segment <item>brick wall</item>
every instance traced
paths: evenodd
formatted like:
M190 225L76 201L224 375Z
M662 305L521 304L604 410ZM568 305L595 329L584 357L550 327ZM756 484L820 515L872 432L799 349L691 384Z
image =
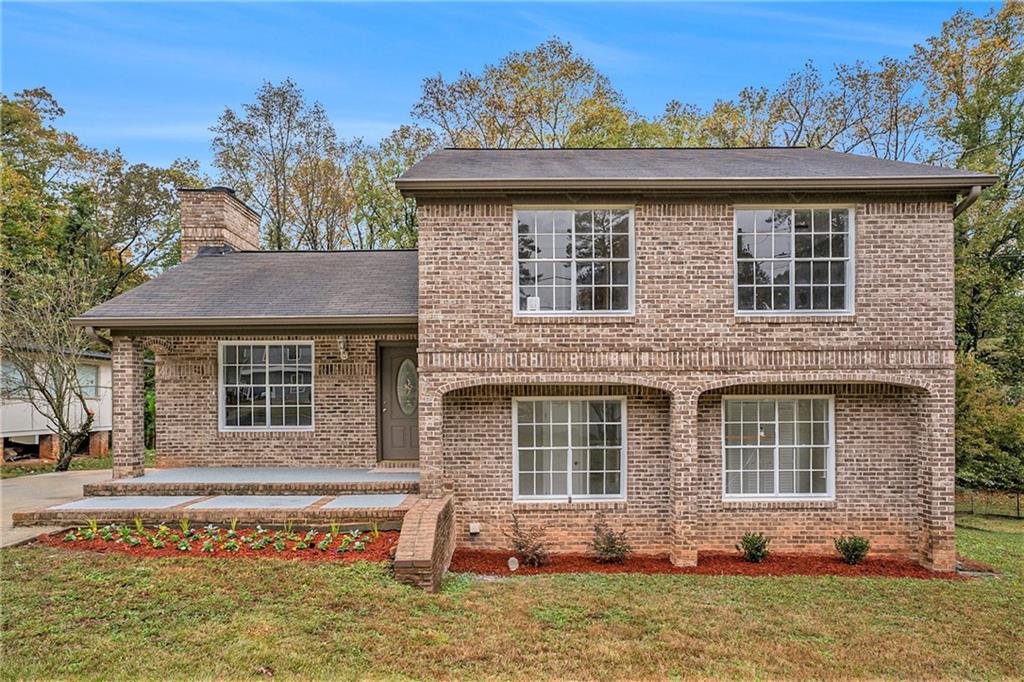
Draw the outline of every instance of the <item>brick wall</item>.
M662 429L647 436L663 443L661 480L652 483L651 496L667 495L660 507L637 493L638 509L609 509L613 522L631 524L640 538L664 537L667 526L674 561L692 564L698 548L730 545L737 530L759 520L778 532L777 547L822 548L826 536L876 524L878 548L915 552L924 563L947 569L952 568L953 258L952 204L948 197L926 196L894 199L861 194L749 196L668 199L635 203L636 307L634 316L517 318L513 314L513 203L509 200L426 200L419 203L420 426L422 491L430 496L455 491L459 543L499 544L501 519L511 511L510 395L528 385L542 391L568 384L595 384L630 391L646 386L649 401L661 391ZM829 509L765 508L763 504L725 505L710 498L721 459L708 442L714 438L714 393L736 384L846 392L837 404L840 468L836 485L844 498ZM854 206L855 314L847 316L757 318L733 315L733 204L781 205L795 202ZM531 511L532 518L560 533L565 547L581 547L595 510L553 508ZM471 519L495 529L471 542L464 529ZM576 198L580 205L636 202L629 197ZM661 551L665 544L644 539L637 548ZM518 204L552 203L549 198L523 197Z
M512 317L513 203L421 204L419 210L420 287L419 300L421 350L435 357L462 351L547 350L605 351L611 349L779 349L950 349L953 342L952 203L924 198L910 202L873 201L863 196L805 196L802 201L855 206L855 315L843 318L737 318L733 313L733 203L638 203L635 208L636 312L634 317L536 319ZM793 198L735 197L735 203L791 203ZM614 197L594 199L608 204Z
M858 534L869 538L875 551L914 555L917 551L920 507L918 497L921 404L919 391L893 386L873 384L843 384L831 386L743 386L705 394L698 403L698 463L700 475L698 507L700 549L732 550L740 536L747 532L762 532L773 538L771 547L776 550L832 552L832 540L839 535ZM721 395L726 394L769 394L830 394L834 396L835 425L835 501L779 502L722 501Z
M593 524L600 513L615 529L626 529L636 545L651 553L670 551L669 450L669 397L664 392L637 387L578 387L566 386L532 387L489 386L462 390L447 395L444 402L444 490L453 492L457 502L457 543L488 549L506 549L509 545L506 535L514 512L525 526L543 525L548 543L560 551L584 551L593 534ZM571 503L513 502L512 396L598 395L627 396L627 499L623 502L575 502ZM474 521L482 524L479 536L468 535L468 525Z
M427 498L418 500L407 513L403 519L401 532L394 559L394 574L397 581L434 592L440 588L442 579L450 563L455 546L454 539L454 500L450 495L442 498Z
M376 341L381 340L415 340L415 335L345 335L345 358L339 347L339 336L232 336L228 337L194 336L163 337L150 341L157 349L157 465L162 467L185 466L318 466L367 467L377 462L376 425ZM218 340L314 340L314 430L287 432L219 432L218 427Z

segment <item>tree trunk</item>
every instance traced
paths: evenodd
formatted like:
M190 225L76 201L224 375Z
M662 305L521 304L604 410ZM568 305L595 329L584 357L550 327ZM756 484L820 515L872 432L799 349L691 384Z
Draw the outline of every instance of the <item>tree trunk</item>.
M61 434L60 443L61 448L60 452L60 456L55 466L55 471L59 472L63 472L69 469L72 458L89 436L93 422L93 417L90 412L79 430L73 433Z

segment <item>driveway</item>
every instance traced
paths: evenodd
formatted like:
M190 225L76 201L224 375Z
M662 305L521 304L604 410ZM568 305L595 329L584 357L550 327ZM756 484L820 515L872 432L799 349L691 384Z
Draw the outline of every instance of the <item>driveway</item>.
M30 475L0 480L0 547L5 547L40 534L56 530L60 527L40 527L12 528L12 513L16 511L29 511L70 501L82 497L83 485L103 482L111 479L111 473L108 469L94 471L74 471L55 473Z

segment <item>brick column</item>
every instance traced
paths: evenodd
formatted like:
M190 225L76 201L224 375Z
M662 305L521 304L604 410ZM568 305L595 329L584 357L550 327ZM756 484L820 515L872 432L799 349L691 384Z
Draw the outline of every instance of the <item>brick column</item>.
M955 527L955 465L954 422L955 406L953 369L946 370L942 382L921 400L920 476L921 524L920 546L921 562L936 571L954 571L956 566Z
M673 512L671 562L677 566L695 566L697 562L697 437L697 412L696 398L692 398L687 391L677 389L672 396L670 411L671 450L670 455L670 484L671 505Z
M420 373L420 397L418 411L420 491L424 497L440 497L443 493L443 397L437 393L437 384L432 373Z
M112 473L114 479L139 476L144 473L144 372L143 345L138 338L116 336L113 340L112 356L113 412L113 438Z

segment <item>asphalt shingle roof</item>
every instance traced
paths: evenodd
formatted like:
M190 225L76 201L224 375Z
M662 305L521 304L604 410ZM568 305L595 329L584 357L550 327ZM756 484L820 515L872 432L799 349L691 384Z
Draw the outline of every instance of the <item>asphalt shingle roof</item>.
M853 179L858 187L919 186L968 187L974 184L990 185L995 177L951 168L888 160L822 149L798 148L667 148L663 149L443 149L429 155L406 171L396 183L402 191L414 195L420 190L459 187L529 188L547 186L577 189L643 186L674 188L769 186L794 189L812 185L844 187Z
M237 319L252 324L271 320L308 318L317 320L355 318L414 318L417 312L418 278L417 254L415 250L374 251L292 252L231 252L220 255L201 255L168 270L159 276L84 313L77 321L97 327L130 326L136 321L146 324L190 320L200 323Z

